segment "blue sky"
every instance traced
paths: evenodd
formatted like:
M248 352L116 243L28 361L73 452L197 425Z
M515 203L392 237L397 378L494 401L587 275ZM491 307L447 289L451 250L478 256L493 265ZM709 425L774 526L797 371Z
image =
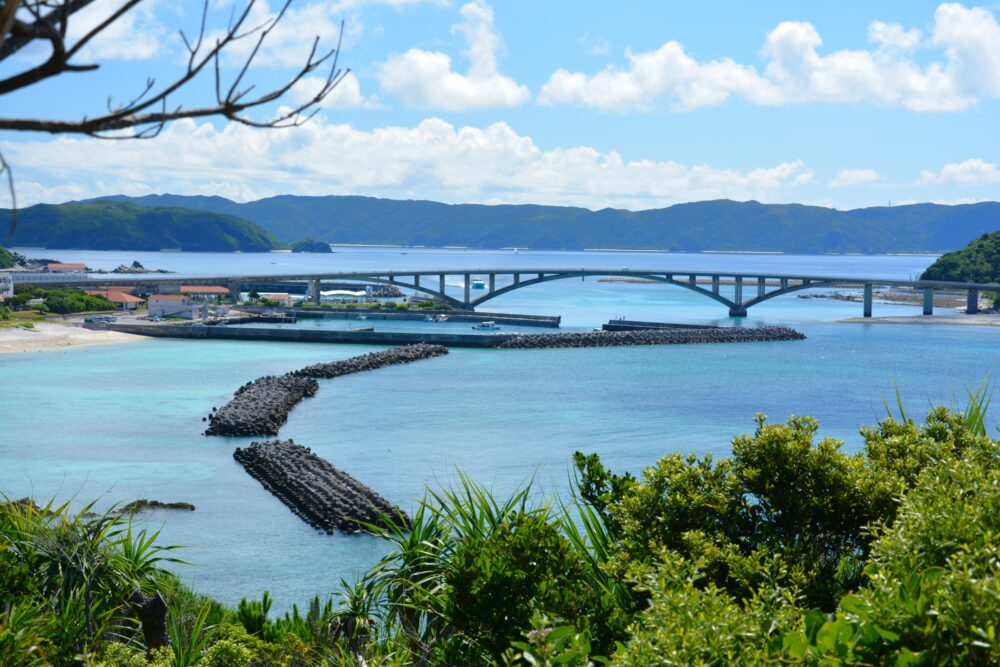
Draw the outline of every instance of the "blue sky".
M346 26L342 63L353 70L311 124L291 130L253 130L216 121L179 121L153 141L129 142L0 133L0 149L14 167L21 203L54 202L113 193L218 194L242 201L278 194L357 194L454 202L533 203L641 209L711 198L809 203L842 208L922 201L954 203L1000 199L1000 5L908 1L853 3L753 2L655 2L585 3L562 0L451 2L447 0L296 0L252 73L257 85L274 85L288 76L315 36L332 45L342 19ZM4 98L3 115L71 118L99 113L109 95L123 98L141 88L149 74L164 83L183 66L178 28L191 29L201 3L146 0L119 29L84 52L80 62L102 62L98 72L68 75ZM174 101L191 107L209 102L211 80L206 77ZM116 6L117 0L98 0L79 19L79 31ZM243 0L212 0L214 27ZM43 55L40 51L5 63L3 74ZM264 21L279 3L257 2L254 17ZM291 98L308 94L308 81Z

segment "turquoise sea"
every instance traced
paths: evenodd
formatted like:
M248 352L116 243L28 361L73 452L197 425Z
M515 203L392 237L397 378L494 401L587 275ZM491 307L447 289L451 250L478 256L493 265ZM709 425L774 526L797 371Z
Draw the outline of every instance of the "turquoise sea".
M757 411L779 421L792 414L811 414L821 421L821 435L844 439L846 450L859 448L858 426L874 422L898 386L911 412L923 414L930 403L963 403L966 389L979 386L995 366L1000 333L997 329L950 326L846 324L835 320L860 315L861 304L786 296L752 309L743 324L778 323L800 328L809 338L798 342L538 351L455 350L446 357L322 382L319 394L297 406L280 435L305 444L404 508L412 508L426 487L450 483L459 470L502 493L532 478L546 492L568 489L571 453L577 450L600 453L613 469L637 471L668 451L727 454L731 437L752 429ZM199 589L230 603L270 589L282 608L337 590L341 578L353 578L382 554L380 542L368 536L321 535L306 526L235 464L231 451L246 440L204 437L202 416L226 402L236 388L254 377L371 351L359 346L145 340L131 343L0 356L0 490L12 497L98 499L101 506L142 497L195 503L195 513L155 512L144 519L169 543L186 545L182 575ZM25 250L108 269L133 260L189 275L342 270L519 267L655 268L659 270L768 270L776 273L907 278L918 275L934 258L907 256L828 257L767 255L428 250L389 248L343 248L333 255L141 253ZM566 280L517 291L491 302L485 309L562 315L565 329L589 329L613 317L666 321L730 323L723 308L712 301L676 287ZM876 304L875 315L916 314L917 308Z

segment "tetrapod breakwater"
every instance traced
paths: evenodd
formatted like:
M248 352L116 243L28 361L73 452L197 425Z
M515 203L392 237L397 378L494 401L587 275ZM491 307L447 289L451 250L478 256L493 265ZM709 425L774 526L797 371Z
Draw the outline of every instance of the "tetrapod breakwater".
M266 376L248 383L236 391L232 400L220 409L214 411L205 418L210 423L204 435L241 436L274 436L286 421L289 412L304 398L314 396L319 387L316 378L333 378L352 373L372 370L390 365L403 364L447 354L447 348L439 345L418 344L399 347L331 362L312 365L280 376Z
M290 440L285 441L273 440L253 443L248 447L235 449L234 458L270 492L310 525L329 534L336 530L349 533L365 530L365 524L384 525L383 517L387 515L393 522L408 524L409 520L405 513L349 474L339 470L309 449Z
M538 334L520 334L500 343L497 347L503 349L527 349L572 348L710 343L725 343L803 340L805 335L788 327L763 327L679 328L617 331L599 331L576 333Z

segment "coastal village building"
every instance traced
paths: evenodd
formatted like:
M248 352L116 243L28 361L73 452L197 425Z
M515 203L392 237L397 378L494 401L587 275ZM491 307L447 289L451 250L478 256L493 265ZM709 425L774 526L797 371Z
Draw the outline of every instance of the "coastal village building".
M261 293L261 298L268 301L276 301L279 306L290 307L292 304L292 299L289 293Z
M48 263L45 270L50 273L86 273L87 269L86 265L81 263Z
M218 300L226 298L230 295L230 290L222 286L194 286L182 285L180 288L180 293L196 299L209 300Z
M148 315L151 317L177 317L187 319L193 319L194 313L198 310L197 306L193 305L190 296L177 294L158 294L150 296L147 302L148 306Z
M122 310L134 310L146 302L142 299L132 295L125 291L115 290L86 290L85 293L92 296L103 296L114 304L118 308Z
M0 272L0 301L5 297L13 296L13 279L10 272Z

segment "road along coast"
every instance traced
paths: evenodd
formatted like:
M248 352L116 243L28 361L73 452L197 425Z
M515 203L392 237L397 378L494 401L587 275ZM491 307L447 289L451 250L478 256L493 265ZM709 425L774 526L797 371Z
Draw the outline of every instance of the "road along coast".
M394 506L368 487L315 454L310 449L290 441L253 442L248 448L236 448L233 457L272 494L310 525L329 534L336 530L351 533L365 530L365 524L384 525L383 516L389 517L392 521L409 525L409 520L403 511Z

